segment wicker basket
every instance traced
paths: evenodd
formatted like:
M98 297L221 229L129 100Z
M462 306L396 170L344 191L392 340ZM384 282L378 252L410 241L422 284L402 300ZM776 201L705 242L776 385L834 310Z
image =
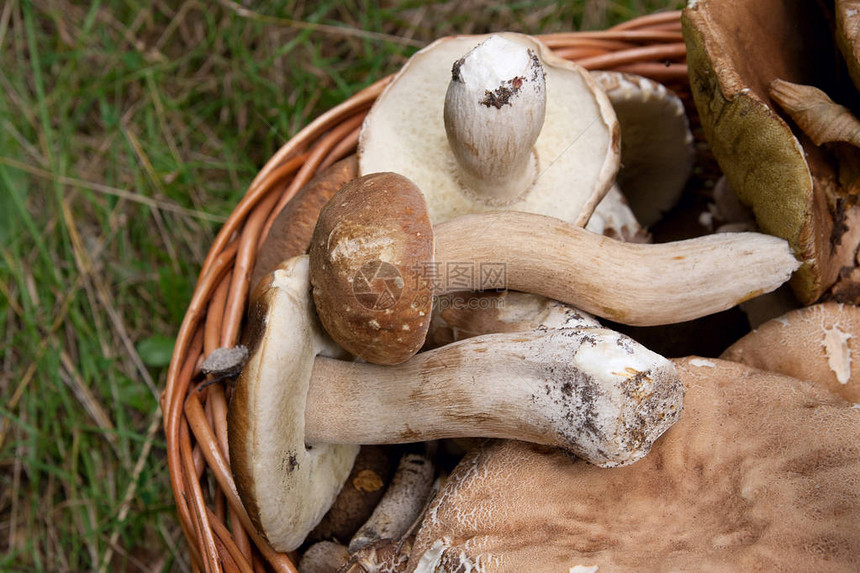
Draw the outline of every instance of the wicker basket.
M319 171L355 151L361 120L390 79L386 77L319 117L285 145L264 166L215 239L204 264L190 304L180 328L162 399L170 476L180 520L195 568L209 572L295 571L295 556L275 552L255 531L239 499L229 466L226 417L229 388L219 384L205 386L199 363L217 347L236 346L249 293L249 280L257 251L277 212ZM605 31L544 35L540 38L560 56L577 62L588 69L607 69L636 73L661 81L689 103L689 87L679 12L666 12L639 18Z

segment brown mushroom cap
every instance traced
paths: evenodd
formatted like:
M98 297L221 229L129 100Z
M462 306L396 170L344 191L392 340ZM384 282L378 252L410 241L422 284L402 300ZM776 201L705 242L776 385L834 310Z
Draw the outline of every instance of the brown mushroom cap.
M468 455L455 470L431 506L415 541L409 571L428 572L479 570L483 572L640 571L645 566L648 571L857 571L860 561L860 410L811 383L725 361L690 358L675 362L687 390L684 416L657 442L648 456L628 467L607 470L591 467L549 448L510 441L497 443Z
M276 217L258 252L250 283L251 287L255 288L261 279L276 268L280 263L307 252L320 210L335 192L357 175L357 157L352 155L326 168L300 189Z
M431 319L432 297L431 288L415 265L433 264L433 233L423 196L409 179L395 173L375 173L350 181L321 211L309 250L314 300L321 322L328 333L350 353L376 364L396 364L406 360L422 347Z
M722 354L721 358L743 363L758 368L816 382L851 402L860 403L860 307L829 302L791 311L779 318L768 321L730 347Z
M842 75L832 42L821 40L831 35L821 3L810 0L784 1L699 0L690 2L682 15L693 95L705 135L728 181L741 199L752 206L761 231L787 239L804 266L792 278L792 287L803 304L813 303L836 282L843 267L853 267L858 236L845 236L846 230L859 224L860 209L845 199L831 155L801 135L795 136L789 124L779 115L767 89L774 79L818 86L834 97L844 92L834 83Z

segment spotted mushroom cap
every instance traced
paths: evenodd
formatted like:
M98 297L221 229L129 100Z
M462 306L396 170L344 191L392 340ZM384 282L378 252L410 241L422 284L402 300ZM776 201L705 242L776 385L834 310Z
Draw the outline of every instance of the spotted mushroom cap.
M367 361L378 364L399 364L415 354L423 344L431 319L434 252L433 233L422 192L408 179L395 173L375 173L355 179L340 189L320 212L309 250L314 302L323 327L345 350Z

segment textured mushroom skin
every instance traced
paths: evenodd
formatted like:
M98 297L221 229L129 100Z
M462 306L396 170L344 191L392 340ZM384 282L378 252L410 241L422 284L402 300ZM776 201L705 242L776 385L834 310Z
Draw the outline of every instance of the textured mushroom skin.
M380 364L396 364L404 361L419 350L429 327L432 303L432 285L423 265L433 265L433 234L422 193L407 178L393 173L377 173L358 178L345 185L322 210L310 245L311 277L314 299L321 322L328 333L349 352L370 362ZM391 289L391 299L372 298Z
M469 571L478 573L528 571L533 573L579 571L672 571L856 571L860 564L860 412L843 400L810 383L724 361L689 358L675 362L686 389L685 411L680 421L657 442L648 456L628 467L607 470L593 467L546 447L503 440L471 453L461 462L431 506L415 541L409 570L415 573Z
M860 403L860 307L828 302L788 312L780 317L767 322L735 343L722 354L721 358L743 363L761 369L815 382L853 403Z

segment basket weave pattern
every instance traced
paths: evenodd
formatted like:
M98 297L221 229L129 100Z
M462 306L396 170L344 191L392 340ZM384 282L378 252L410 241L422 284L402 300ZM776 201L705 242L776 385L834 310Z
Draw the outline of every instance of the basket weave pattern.
M188 542L192 561L196 569L209 572L295 571L295 556L275 552L252 526L238 496L229 465L226 419L229 387L219 384L208 385L200 370L200 361L218 347L233 347L238 343L255 256L273 220L290 199L318 172L355 151L361 124L372 103L390 81L390 76L379 81L317 118L286 144L262 168L216 238L205 261L191 301L181 325L162 398L170 475L180 522ZM641 17L605 31L556 34L539 36L557 55L575 61L587 69L604 69L635 73L660 81L689 102L689 89L679 11Z

